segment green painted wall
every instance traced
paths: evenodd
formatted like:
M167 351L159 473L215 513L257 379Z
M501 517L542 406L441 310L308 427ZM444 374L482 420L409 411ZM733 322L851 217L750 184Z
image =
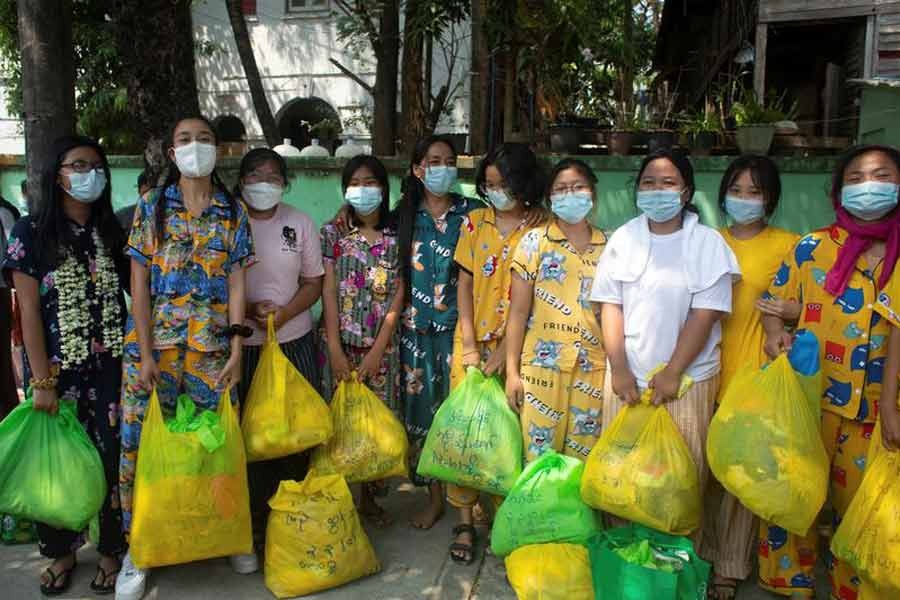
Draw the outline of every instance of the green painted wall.
M774 224L801 233L827 225L833 220L833 213L826 193L835 158L777 158L782 174L783 191L781 204L773 220ZM341 202L340 189L340 170L345 162L341 159L298 159L289 159L289 166L293 174L286 201L305 211L318 223L324 222L334 214ZM605 230L612 230L636 214L633 197L634 178L642 157L584 156L584 160L595 170L599 179L600 199L595 221ZM702 157L692 160L696 170L697 190L695 201L705 222L712 225L722 225L722 217L715 203L721 177L731 157ZM136 179L140 169L140 157L111 157L113 204L117 208L134 203L136 196ZM22 202L18 184L25 177L21 157L9 157L0 166L0 194L14 202ZM474 159L467 157L460 157L460 192L474 196ZM400 187L400 177L407 165L403 159L387 159L386 164L391 174L391 195L396 201ZM238 164L237 159L222 159L219 168L224 179L231 185L235 180ZM561 157L544 156L548 167Z
M885 144L900 145L900 84L879 83L863 85L859 127L859 142Z

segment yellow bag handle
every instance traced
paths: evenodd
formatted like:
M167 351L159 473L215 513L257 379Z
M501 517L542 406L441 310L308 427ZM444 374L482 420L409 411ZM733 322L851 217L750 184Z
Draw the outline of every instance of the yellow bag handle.
M693 385L694 381L693 378L688 375L683 374L680 381L677 394L677 398L682 398ZM653 391L649 386L642 394L640 400L642 404L650 405ZM657 374L667 367L667 363L662 363L650 371L647 376L648 382Z
M267 317L267 342L277 342L276 334L275 330L274 321L274 313L269 313Z

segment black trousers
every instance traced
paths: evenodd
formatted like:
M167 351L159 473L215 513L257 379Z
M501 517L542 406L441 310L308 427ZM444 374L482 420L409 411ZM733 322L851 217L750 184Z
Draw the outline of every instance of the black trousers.
M0 421L18 404L18 400L13 369L11 341L11 332L13 316L11 297L11 290L7 288L0 288Z
M62 371L59 376L58 397L77 400L78 418L100 455L107 485L107 494L99 514L99 537L97 549L103 555L114 556L124 552L126 546L122 529L122 520L118 491L120 440L119 432L121 372L121 359L112 357L108 352L89 355L82 368ZM85 543L84 532L57 529L42 523L37 523L40 554L50 558L61 558L73 552Z
M276 493L281 480L303 480L307 473L309 463L310 451L300 453L272 460L248 463L248 482L254 543L258 550L264 546L266 525L270 509L267 501ZM281 349L289 360L317 391L320 391L320 377L314 332L311 332L300 338L280 345ZM242 375L237 389L241 400L241 413L260 357L262 346L244 346L242 356Z

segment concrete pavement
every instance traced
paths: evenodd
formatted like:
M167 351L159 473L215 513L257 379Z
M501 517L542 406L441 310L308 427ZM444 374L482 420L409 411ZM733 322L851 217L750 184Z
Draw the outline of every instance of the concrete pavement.
M383 567L380 573L338 588L306 597L318 600L402 600L415 599L438 600L515 600L515 595L506 580L503 562L484 550L484 543L479 543L479 559L470 566L458 565L449 560L448 549L456 514L448 513L431 531L420 531L408 526L408 518L424 500L424 492L406 484L394 489L383 503L395 520L394 524L383 530L365 526ZM146 600L270 600L274 598L265 587L261 573L245 576L232 573L226 558L154 570L149 576ZM48 561L39 555L35 545L20 546L0 546L0 599L11 600L41 598L37 581ZM96 598L89 589L89 582L95 574L97 555L93 548L86 547L79 552L79 563L70 592L62 597L68 599ZM740 590L736 600L766 600L777 598L747 583ZM828 596L823 588L817 597L823 600Z

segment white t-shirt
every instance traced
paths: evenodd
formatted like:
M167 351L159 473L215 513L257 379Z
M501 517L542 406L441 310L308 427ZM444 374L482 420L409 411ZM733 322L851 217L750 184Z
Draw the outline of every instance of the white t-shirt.
M313 278L324 275L324 270L318 230L309 216L281 202L272 218L265 220L249 219L257 262L246 273L246 288L247 304L269 300L280 306L286 305L298 291L300 277ZM311 313L306 309L278 329L277 337L280 344L298 339L311 331L313 326ZM254 330L253 335L244 341L244 345L260 346L265 340L267 333L253 322L247 321Z
M707 309L731 313L732 279L730 274L723 275L711 287L694 294L689 293L683 265L685 260L703 260L703 257L685 257L684 229L668 235L650 234L650 256L646 269L637 281L629 283L614 280L603 266L602 257L594 280L591 296L591 301L622 305L623 309L626 357L630 368L642 389L647 387L649 372L671 359L680 333L692 309ZM717 374L720 369L720 355L721 327L718 321L713 327L706 345L686 371L695 381L703 381Z

